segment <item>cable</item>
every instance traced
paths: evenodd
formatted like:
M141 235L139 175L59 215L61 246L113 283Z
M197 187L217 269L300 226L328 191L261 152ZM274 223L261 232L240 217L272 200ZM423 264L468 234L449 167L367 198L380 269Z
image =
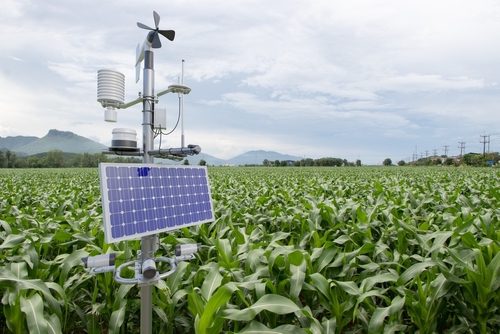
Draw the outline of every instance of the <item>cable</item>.
M162 133L164 132L160 130L160 133L166 136L169 135L175 131L178 125L180 120L180 116L181 112L180 113L180 108L179 108L177 120L175 125L173 129L166 133Z
M161 149L162 134L160 130L159 136L160 136L159 142L159 146L158 151L162 150Z
M178 125L180 120L181 112L180 106L179 105L178 115L176 123L172 130L168 131L170 132L165 133L160 129L156 131L155 132L154 126L152 123L151 126L153 133L155 139L158 136L160 136L159 146L158 150L162 149L161 148L162 135L163 136L167 136L173 133L176 129ZM153 113L154 111L154 103L153 105Z

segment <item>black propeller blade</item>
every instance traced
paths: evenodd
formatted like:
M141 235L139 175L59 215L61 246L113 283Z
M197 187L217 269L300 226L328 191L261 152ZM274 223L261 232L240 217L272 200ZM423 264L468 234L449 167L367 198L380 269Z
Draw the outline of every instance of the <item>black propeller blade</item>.
M173 30L159 30L158 32L169 40L172 41L174 40L175 36L175 31Z
M147 39L151 44L152 48L161 48L162 44L158 35L160 34L169 40L173 41L175 37L175 30L159 30L159 26L160 18L159 14L155 11L153 11L153 15L155 24L155 29L152 28L144 24L137 22L138 27L143 29L150 30Z

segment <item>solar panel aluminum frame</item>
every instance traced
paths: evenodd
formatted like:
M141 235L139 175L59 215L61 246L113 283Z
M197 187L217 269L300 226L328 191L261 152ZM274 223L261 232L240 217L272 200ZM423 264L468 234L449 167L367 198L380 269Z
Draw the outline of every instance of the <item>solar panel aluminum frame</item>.
M138 239L145 236L175 230L180 228L198 225L209 222L214 221L214 212L207 167L203 166L165 165L145 163L99 163L99 175L101 191L104 232L104 236L107 244L127 240ZM128 191L114 191L113 187L116 187L116 182L120 182L121 178L117 176L114 182L112 177L106 173L107 168L115 169L121 173L125 171L129 173L128 177L129 181L135 184L149 180L146 184L151 184L151 188L141 187L157 195L172 196L168 204L165 199L160 200L164 206L159 208L141 208L140 203L127 217L123 211L117 212L116 207L126 201L128 206L138 201L146 204L147 200L160 201L159 197L145 198L135 198L132 188ZM174 182L168 183L172 175L168 173L178 174L177 182L181 176L190 184L183 184ZM143 211L144 219L137 221L129 221L125 219L135 215L136 210ZM175 211L175 215L156 217L156 210L164 210L157 213L166 213L167 207L170 212ZM175 196L163 193L168 188L177 188L179 189ZM194 194L180 192L181 187L196 189ZM189 203L190 196L205 201L198 203ZM135 229L134 233L121 233L117 232L120 228L124 231ZM182 206L195 209L187 212L182 211ZM124 218L120 222L121 228L117 223L119 213ZM183 220L185 215L187 220L178 225L179 220ZM158 172L161 175L168 174L168 177L158 177ZM196 177L202 184L194 184ZM189 170L194 178L189 179ZM126 199L122 196L133 196ZM203 207L204 211L196 209ZM150 214L155 209L155 215ZM201 193L195 193L201 189ZM158 178L153 179L153 175ZM135 225L132 229L131 224Z

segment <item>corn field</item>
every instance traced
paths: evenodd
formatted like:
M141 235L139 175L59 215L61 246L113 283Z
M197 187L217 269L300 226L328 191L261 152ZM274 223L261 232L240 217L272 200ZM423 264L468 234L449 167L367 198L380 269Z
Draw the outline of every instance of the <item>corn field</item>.
M440 168L364 168L209 168L216 218L215 222L160 235L160 255L169 256L178 243L202 243L202 248L195 260L180 263L176 272L166 280L156 282L153 298L154 333L500 333L500 172L496 169ZM1 294L0 333L139 333L139 302L138 287L117 284L110 273L90 276L81 265L81 257L116 251L118 264L134 258L140 246L139 241L104 244L100 194L96 169L61 169L57 170L0 170L0 288Z

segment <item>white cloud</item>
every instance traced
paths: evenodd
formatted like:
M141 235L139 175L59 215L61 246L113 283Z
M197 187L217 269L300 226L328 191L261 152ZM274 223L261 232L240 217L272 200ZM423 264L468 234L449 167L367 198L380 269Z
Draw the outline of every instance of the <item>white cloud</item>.
M14 56L9 56L9 58L15 61L19 62L23 62L24 60L21 58Z
M2 1L2 10L0 14L0 18L3 19L17 19L22 18L27 1L19 0L6 0Z
M5 0L0 13L0 43L4 60L0 65L0 90L9 93L0 95L1 116L0 134L45 134L48 129L54 127L107 141L114 126L140 127L140 111L120 111L118 124L102 124L102 111L96 100L96 71L100 68L114 68L126 74L126 100L134 99L141 87L134 84L135 45L144 39L146 33L135 26L136 20L152 26L151 8L162 14L161 28L175 28L177 35L173 44L165 40L163 48L155 53L157 91L176 81L180 71L180 59L186 58L186 83L192 82L197 90L185 98L199 115L189 125L205 134L213 143L209 147L225 156L240 147L250 147L248 140L255 132L260 136L251 142L259 148L290 150L301 146L302 152L325 152L329 148L348 156L350 150L378 159L391 152L411 151L418 140L421 146L440 146L434 142L465 133L473 137L475 131L494 131L500 122L498 85L500 49L496 35L500 28L500 3L494 0L462 1L411 0L407 1L376 0L330 1L275 1L249 0L234 2L222 0L205 1L177 0L166 3L151 0L140 3L81 1L62 3ZM350 137L354 132L357 138L355 144Z
M444 78L440 75L430 75L411 73L408 74L397 76L381 78L377 83L372 82L373 87L372 88L378 91L414 92L425 91L463 90L477 89L485 87L483 80L469 78L465 76L448 78Z

